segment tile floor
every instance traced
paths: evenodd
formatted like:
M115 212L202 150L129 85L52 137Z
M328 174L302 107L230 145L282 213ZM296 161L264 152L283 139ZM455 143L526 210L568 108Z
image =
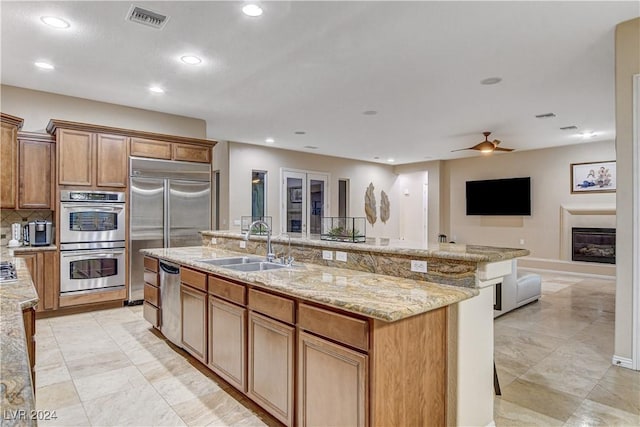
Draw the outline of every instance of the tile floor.
M37 320L37 408L43 410L55 410L58 418L39 425L120 426L176 425L251 426L277 425L276 421L254 404L216 378L183 351L171 346L142 319L141 306L137 306ZM543 275L543 295L540 301L502 316L495 321L496 363L503 395L496 398L494 414L496 426L537 425L551 426L560 425L640 425L640 373L612 366L615 281L569 276Z
M612 426L617 425L640 426L640 372L613 366L615 281L582 277L543 273L542 298L537 302L508 313L495 320L495 360L502 393L495 401L494 418L497 426Z

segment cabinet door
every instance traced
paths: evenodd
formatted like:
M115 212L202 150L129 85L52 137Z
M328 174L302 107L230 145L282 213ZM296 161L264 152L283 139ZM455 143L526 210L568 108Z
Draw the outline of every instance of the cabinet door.
M298 426L318 426L322 425L363 426L367 425L367 393L368 369L367 356L342 346L314 336L304 332L300 332L298 342Z
M294 348L295 328L250 311L249 315L248 366L248 394L251 398L288 427L293 424L293 402Z
M130 155L133 156L162 159L170 160L172 156L172 148L171 143L163 141L158 141L139 138L132 137L130 141Z
M202 146L187 144L173 143L173 156L174 160L189 161L194 162L207 163L211 163L211 148L208 146Z
M52 209L53 203L52 198L53 194L52 189L53 169L52 165L54 144L47 142L24 140L21 139L19 143L19 188L18 207L21 209Z
M246 308L225 302L215 297L209 296L209 367L220 376L242 392L246 392L246 312Z
M57 251L47 251L39 253L39 257L38 270L42 272L41 278L43 294L39 294L42 302L38 306L43 308L45 310L53 310L58 308L59 302L59 267L60 267L58 255Z
M5 123L0 123L1 127L0 142L0 208L16 208L17 169L17 130L15 126Z
M93 182L92 176L93 160L92 140L94 136L89 132L77 131L73 130L59 129L57 134L58 178L59 184L64 185L78 185L91 186Z
M206 328L207 318L206 314L207 308L207 300L206 293L192 288L188 286L182 285L180 291L181 297L182 325L182 343L185 349L197 359L206 364Z
M126 187L128 175L127 139L125 136L113 135L97 134L96 139L96 145L97 157L96 161L97 167L97 176L96 185L108 187Z

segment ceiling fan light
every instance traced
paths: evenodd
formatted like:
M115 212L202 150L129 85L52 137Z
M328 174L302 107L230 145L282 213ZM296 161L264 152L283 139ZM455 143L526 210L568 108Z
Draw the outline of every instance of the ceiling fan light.
M484 154L488 154L494 151L494 150L490 148L485 148L487 149L483 149L479 150Z

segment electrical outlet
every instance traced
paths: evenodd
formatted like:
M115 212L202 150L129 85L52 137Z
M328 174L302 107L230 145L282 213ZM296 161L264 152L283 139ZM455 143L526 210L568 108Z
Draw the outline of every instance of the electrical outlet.
M210 243L214 245L217 244L217 239L214 237L212 237L210 241Z
M246 247L246 241L242 240L239 243L239 245L241 249L245 249Z
M345 252L340 251L336 251L335 254L336 261L346 262L347 260L347 253Z
M323 250L322 253L322 258L325 260L333 260L333 252L331 251Z
M411 270L412 272L416 272L427 273L427 261L413 260L411 260Z
M524 245L525 243L525 239L520 239L519 241L520 245Z

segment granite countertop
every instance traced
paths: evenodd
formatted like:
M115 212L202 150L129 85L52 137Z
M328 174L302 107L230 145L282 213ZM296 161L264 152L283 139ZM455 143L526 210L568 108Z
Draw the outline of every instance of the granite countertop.
M13 256L13 254L18 253L34 252L49 251L53 251L57 249L57 245L48 245L44 246L26 246L10 247L6 247L7 252L9 256Z
M188 247L182 248L142 249L143 254L159 258L249 283L253 285L305 300L323 304L383 321L395 321L455 303L478 295L478 289L459 287L340 268L335 268L311 264L295 264L289 268L259 272L241 272L214 266L196 261L200 259L219 258L233 256L244 256L248 254L207 247Z
M368 239L366 243L353 243L301 238L277 236L272 236L272 243L289 244L299 246L340 249L358 252L367 252L383 254L394 254L398 255L450 259L477 262L496 262L529 255L530 251L526 249L444 243L431 244L427 247L421 247L417 244L405 241L378 238L374 239ZM244 238L242 233L231 231L204 231L200 233L206 237L222 237L236 239ZM252 235L251 240L266 240L266 236Z
M22 311L24 309L34 307L38 302L38 296L25 262L20 258L7 257L3 252L2 259L13 262L17 270L18 280L10 283L0 283L0 335L2 339L0 350L0 384L2 416L2 426L26 425L35 425L35 421L29 419L29 415L35 408L34 393L31 378L31 371L28 354ZM26 419L10 419L9 412L23 409Z

